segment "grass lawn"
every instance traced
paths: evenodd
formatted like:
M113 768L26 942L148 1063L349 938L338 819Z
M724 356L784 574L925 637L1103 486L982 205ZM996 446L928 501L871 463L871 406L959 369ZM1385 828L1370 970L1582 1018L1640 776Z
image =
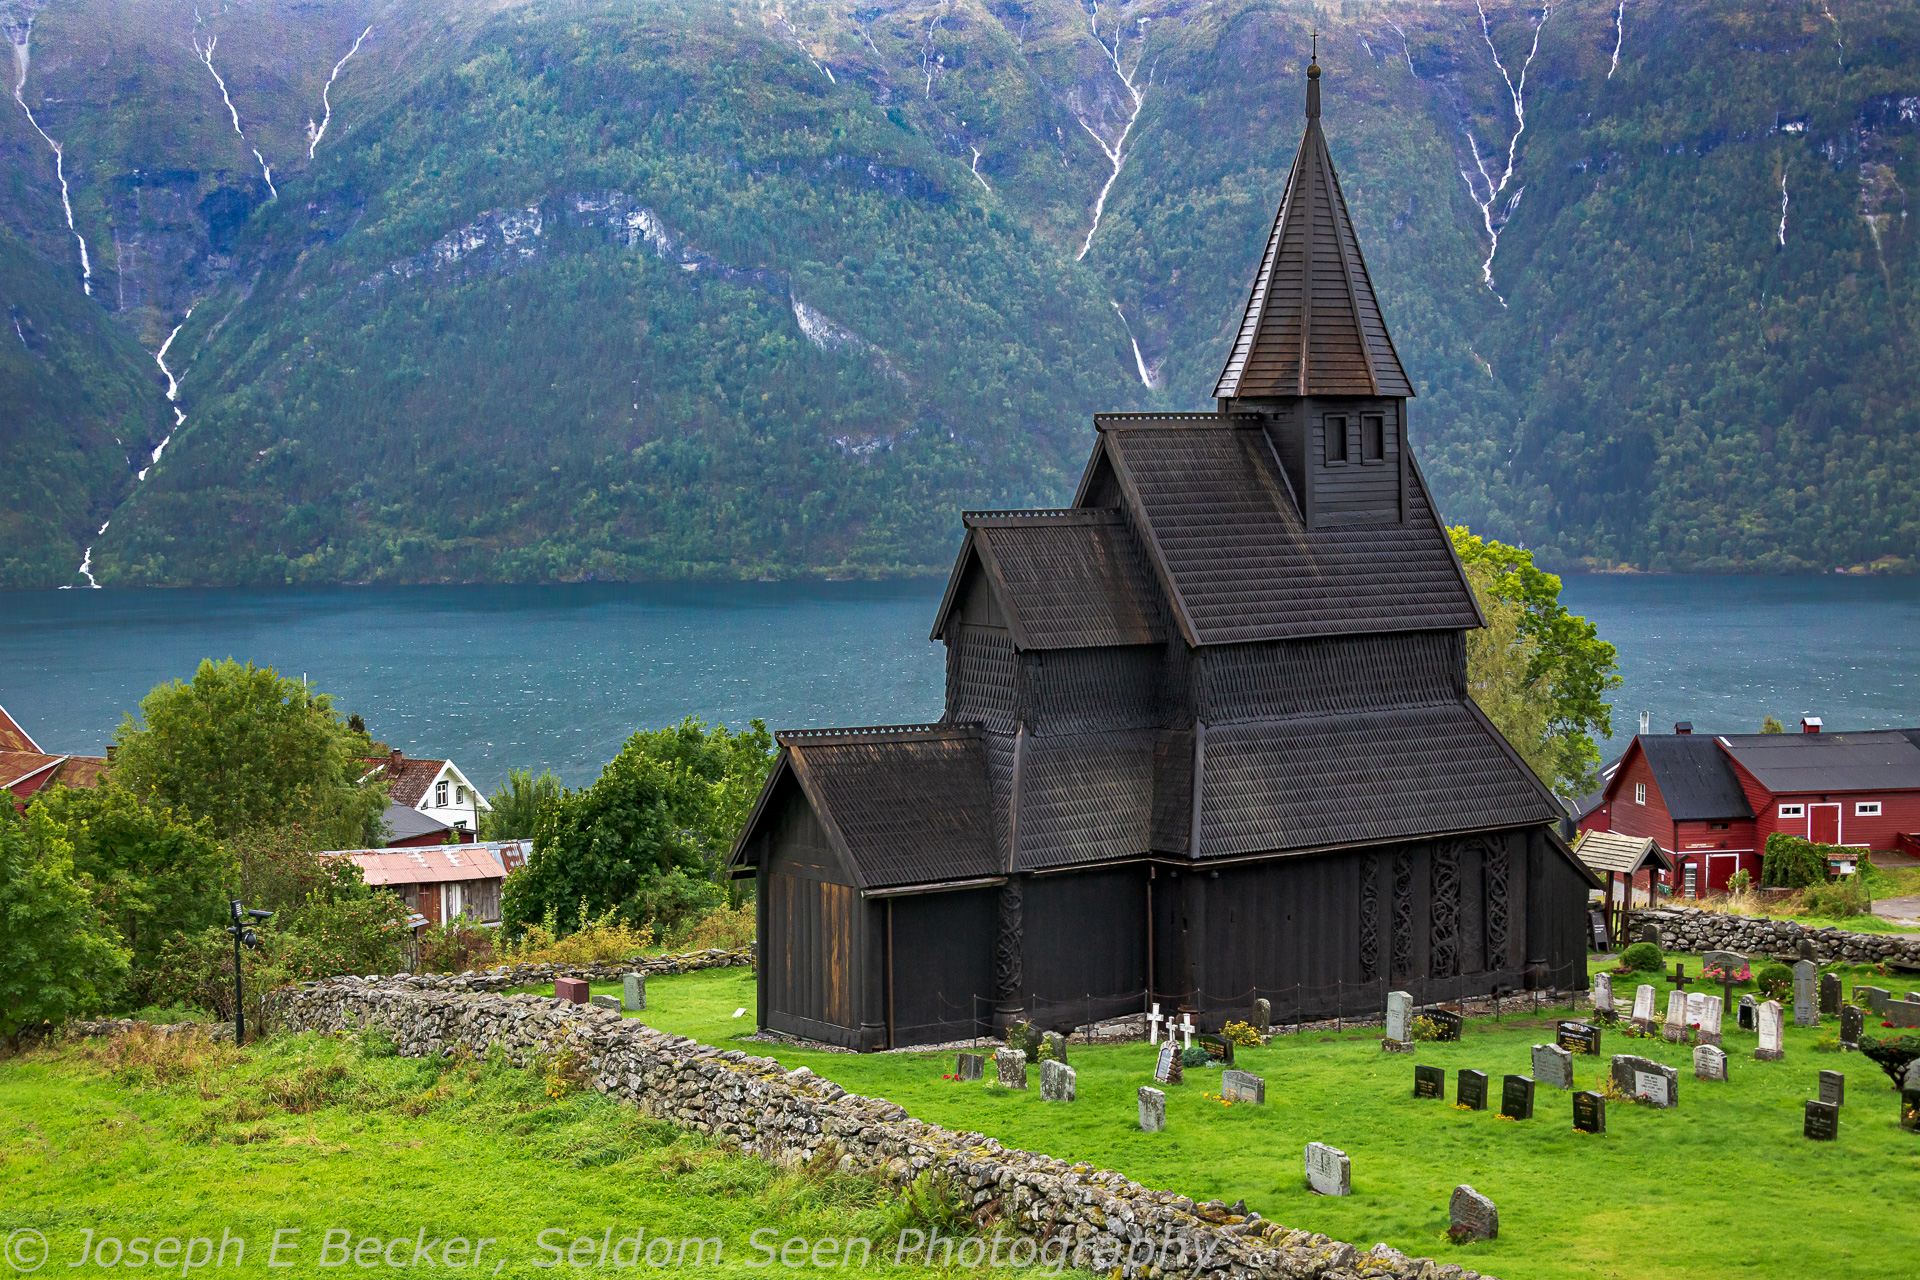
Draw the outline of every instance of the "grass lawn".
M1501 1075L1530 1073L1530 1044L1552 1040L1552 1014L1471 1021L1460 1044L1428 1045L1412 1055L1382 1055L1376 1028L1339 1035L1279 1036L1267 1047L1241 1051L1239 1065L1266 1077L1268 1105L1227 1107L1204 1096L1218 1091L1218 1071L1188 1071L1186 1085L1168 1091L1168 1130L1146 1135L1137 1128L1135 1088L1151 1082L1152 1052L1145 1044L1074 1049L1078 1102L1043 1104L1035 1071L1028 1093L940 1079L954 1068L952 1054L853 1055L774 1047L770 1054L789 1066L804 1065L858 1093L887 1097L925 1120L992 1135L1009 1144L1117 1169L1145 1183L1204 1198L1240 1199L1269 1218L1368 1246L1377 1241L1516 1280L1585 1276L1653 1280L1708 1277L1886 1277L1919 1273L1920 1136L1897 1128L1897 1097L1880 1068L1860 1056L1814 1050L1837 1026L1787 1031L1784 1062L1756 1062L1754 1033L1725 1031L1731 1081L1716 1085L1693 1080L1690 1048L1608 1032L1601 1058L1575 1058L1577 1084L1596 1088L1613 1052L1634 1052L1681 1067L1680 1108L1661 1112L1613 1101L1605 1137L1575 1133L1567 1094L1541 1089L1532 1122L1511 1122L1452 1106L1454 1071L1467 1067L1487 1072L1496 1109ZM718 970L648 981L648 1023L717 1044L752 1031L753 977L744 970ZM1492 1198L1501 1209L1501 1239L1457 1249L1444 1238L1450 1190L1464 1181ZM1822 1068L1844 1070L1849 1088L1838 1142L1816 1144L1801 1137L1803 1110ZM1331 1143L1351 1156L1354 1194L1344 1200L1316 1196L1304 1188L1301 1150L1310 1139ZM1448 1102L1415 1101L1410 1094L1416 1061L1448 1069ZM1862 968L1838 970L1847 984L1896 985ZM1616 978L1616 993L1629 1001L1638 979ZM1671 984L1656 982L1661 1011Z
M551 1097L540 1074L482 1062L451 1063L383 1056L354 1043L293 1035L237 1051L204 1046L189 1053L132 1042L99 1042L0 1059L0 1237L24 1248L23 1228L44 1234L50 1252L41 1277L65 1276L87 1247L113 1239L113 1271L129 1266L136 1237L149 1261L137 1273L198 1271L230 1233L246 1243L206 1275L341 1276L415 1263L415 1249L435 1239L434 1271L509 1277L554 1275L541 1235L561 1249L587 1239L582 1257L598 1261L600 1246L645 1231L639 1247L682 1239L720 1237L718 1275L768 1276L753 1233L772 1227L761 1243L866 1235L875 1241L875 1271L899 1274L882 1242L916 1221L866 1177L778 1172L767 1162L728 1153L590 1092ZM382 1253L322 1269L329 1230L355 1246L369 1238ZM153 1246L168 1236L179 1242L164 1268ZM266 1267L275 1232L281 1230L280 1270ZM78 1266L83 1276L101 1274L97 1255Z

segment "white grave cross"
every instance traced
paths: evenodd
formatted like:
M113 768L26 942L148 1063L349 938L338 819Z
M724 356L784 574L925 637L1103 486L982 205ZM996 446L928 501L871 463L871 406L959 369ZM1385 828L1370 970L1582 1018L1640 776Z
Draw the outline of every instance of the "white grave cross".
M1152 1004L1151 1011L1147 1017L1150 1030L1150 1045L1158 1046L1161 1023L1171 1023L1170 1019L1161 1014L1158 1002Z
M1181 1032L1183 1039L1183 1048L1190 1048L1192 1044L1192 1037L1199 1029L1191 1023L1191 1014L1182 1014L1182 1020L1177 1029Z

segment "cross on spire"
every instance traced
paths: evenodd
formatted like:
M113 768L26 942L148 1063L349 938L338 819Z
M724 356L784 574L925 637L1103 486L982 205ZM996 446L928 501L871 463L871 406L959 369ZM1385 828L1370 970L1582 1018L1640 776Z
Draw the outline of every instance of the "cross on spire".
M1317 62L1317 42L1318 36L1317 31L1310 33L1310 38L1312 41L1312 48L1311 61Z

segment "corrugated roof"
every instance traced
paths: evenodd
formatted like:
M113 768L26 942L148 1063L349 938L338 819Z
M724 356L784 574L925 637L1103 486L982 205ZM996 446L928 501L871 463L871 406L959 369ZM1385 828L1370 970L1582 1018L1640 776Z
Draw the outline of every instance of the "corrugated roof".
M1633 874L1650 863L1670 871L1677 869L1673 859L1652 837L1634 837L1619 833L1589 831L1582 833L1574 848L1576 855L1593 871L1603 874Z
M1480 715L1462 704L1441 705L1206 727L1201 750L1201 858L1358 843L1550 821L1558 817L1558 805Z
M35 751L0 750L0 788L28 785L35 789L56 783L73 787L96 786L108 763L104 757L52 755Z
M0 752L12 752L38 754L44 754L39 746L27 731L14 720L2 705L0 708Z
M1102 434L1087 474L1091 477L1103 454L1111 461L1175 592L1173 607L1183 615L1190 640L1200 645L1364 632L1478 627L1481 619L1416 468L1409 471L1406 524L1310 531L1301 517L1263 430L1234 420L1191 415L1166 419L1096 420Z
M1678 821L1741 819L1755 816L1738 779L1715 740L1702 734L1641 735L1634 740L1647 760L1669 814Z
M865 891L998 875L1003 870L996 855L984 749L977 726L878 726L866 728L788 732L776 735L798 780Z
M1731 756L1773 794L1785 793L1920 789L1920 749L1900 729L1849 733L1721 735L1717 740Z
M346 858L361 867L366 884L373 885L426 884L473 880L503 879L507 873L502 856L490 845L443 845L401 849L368 849L332 852L326 855Z
M1295 395L1358 395L1411 396L1413 392L1388 332L1319 123L1317 83L1310 83L1307 122L1235 341L1213 394L1217 398Z
M1158 590L1150 565L1117 510L1083 510L965 514L971 545L977 551L1009 621L1017 647L1037 649L1150 644L1165 640ZM951 590L933 630L939 638L955 593ZM965 570L965 551L955 575Z

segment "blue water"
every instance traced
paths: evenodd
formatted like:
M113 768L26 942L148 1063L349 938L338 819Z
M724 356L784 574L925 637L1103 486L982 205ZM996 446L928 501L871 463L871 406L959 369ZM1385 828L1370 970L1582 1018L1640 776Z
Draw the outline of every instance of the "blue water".
M573 786L591 781L629 733L694 715L735 726L759 716L775 728L928 721L942 710L942 648L926 640L943 584L480 587L304 590L0 593L0 701L49 750L97 754L154 683L189 676L200 658L234 656L308 678L344 711L361 713L375 736L414 755L453 757L481 786L494 787L510 767L552 768ZM1639 577L1568 577L1562 597L1619 647L1624 687L1614 695L1616 751L1648 710L1658 731L1687 718L1701 731L1755 731L1768 713L1793 726L1802 714L1821 714L1830 730L1920 724L1920 580Z

